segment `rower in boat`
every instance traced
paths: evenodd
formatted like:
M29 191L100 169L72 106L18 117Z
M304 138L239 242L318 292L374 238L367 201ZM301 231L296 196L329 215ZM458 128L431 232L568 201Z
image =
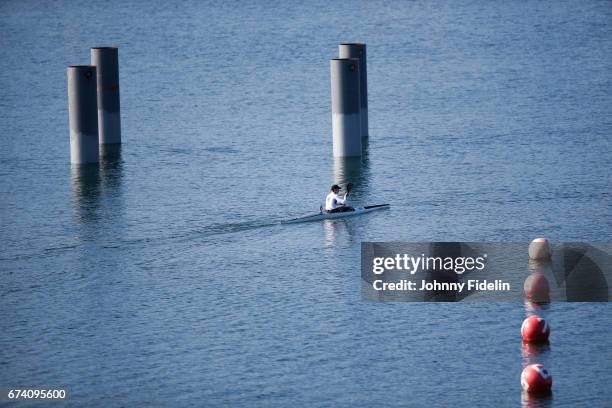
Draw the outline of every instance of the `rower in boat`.
M346 204L348 195L349 195L352 185L350 182L346 187L346 191L342 196L340 193L341 188L336 184L332 185L330 193L326 196L324 212L327 213L333 213L355 211L354 207L351 207Z
M352 188L352 183L348 183L346 187L346 193L340 194L341 187L335 184L331 187L331 191L327 196L325 202L325 206L321 205L318 213L310 214L300 217L282 221L280 223L287 224L298 223L322 220L335 219L349 217L368 213L374 211L387 209L391 206L388 204L381 204L365 206L353 207L347 205L347 198Z

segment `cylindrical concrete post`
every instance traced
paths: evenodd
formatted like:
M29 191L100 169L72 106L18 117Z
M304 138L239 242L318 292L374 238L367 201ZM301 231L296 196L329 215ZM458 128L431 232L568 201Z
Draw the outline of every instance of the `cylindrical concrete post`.
M68 66L67 71L69 115L71 158L71 163L76 164L95 163L99 162L99 154L98 131L96 69L94 66L85 65L83 66Z
M339 58L359 58L360 82L361 116L361 133L362 137L368 137L369 133L368 124L368 103L367 80L367 69L366 44L360 43L343 43L339 45Z
M99 144L117 144L121 142L120 103L119 80L118 55L118 48L114 47L96 47L91 49L91 64L97 66L97 88L99 135Z
M359 74L359 60L355 59L349 59L335 58L330 61L331 77L332 116L333 130L333 157L344 157L359 156L362 154L361 131L360 97Z

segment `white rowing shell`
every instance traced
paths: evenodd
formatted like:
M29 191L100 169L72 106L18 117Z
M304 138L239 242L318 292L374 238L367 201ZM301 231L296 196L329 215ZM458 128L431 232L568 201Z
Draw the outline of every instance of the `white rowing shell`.
M327 213L323 212L292 219L284 221L282 221L283 224L296 223L315 221L329 219L341 218L359 215L378 210L389 208L391 204L379 204L381 205L376 205L360 207L356 207L353 211L340 212L332 213Z

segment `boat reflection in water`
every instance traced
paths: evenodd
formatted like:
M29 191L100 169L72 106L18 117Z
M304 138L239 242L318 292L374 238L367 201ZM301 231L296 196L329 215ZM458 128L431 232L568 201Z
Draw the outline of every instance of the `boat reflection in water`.
M323 220L322 223L325 229L326 239L326 246L330 247L334 247L338 244L344 243L348 245L352 242L355 236L354 232L354 227L350 220L344 219Z

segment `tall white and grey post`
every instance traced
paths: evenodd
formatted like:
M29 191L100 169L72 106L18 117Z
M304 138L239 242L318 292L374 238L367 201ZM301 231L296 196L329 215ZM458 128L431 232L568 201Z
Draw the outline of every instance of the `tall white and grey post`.
M98 111L99 133L99 143L103 145L110 144L121 144L121 136L120 105L118 51L118 47L96 47L91 49L91 64L97 66L97 89Z
M369 137L368 112L368 103L367 80L367 69L366 44L362 43L343 43L339 45L339 58L359 58L360 83L361 127L361 133L362 137Z
M71 163L76 164L99 163L99 157L97 102L96 67L88 65L81 65L79 66L68 66L67 71L68 94L70 137Z
M330 61L331 79L332 116L333 132L333 157L342 157L361 156L362 152L361 133L361 121L359 73L359 59L335 58Z

